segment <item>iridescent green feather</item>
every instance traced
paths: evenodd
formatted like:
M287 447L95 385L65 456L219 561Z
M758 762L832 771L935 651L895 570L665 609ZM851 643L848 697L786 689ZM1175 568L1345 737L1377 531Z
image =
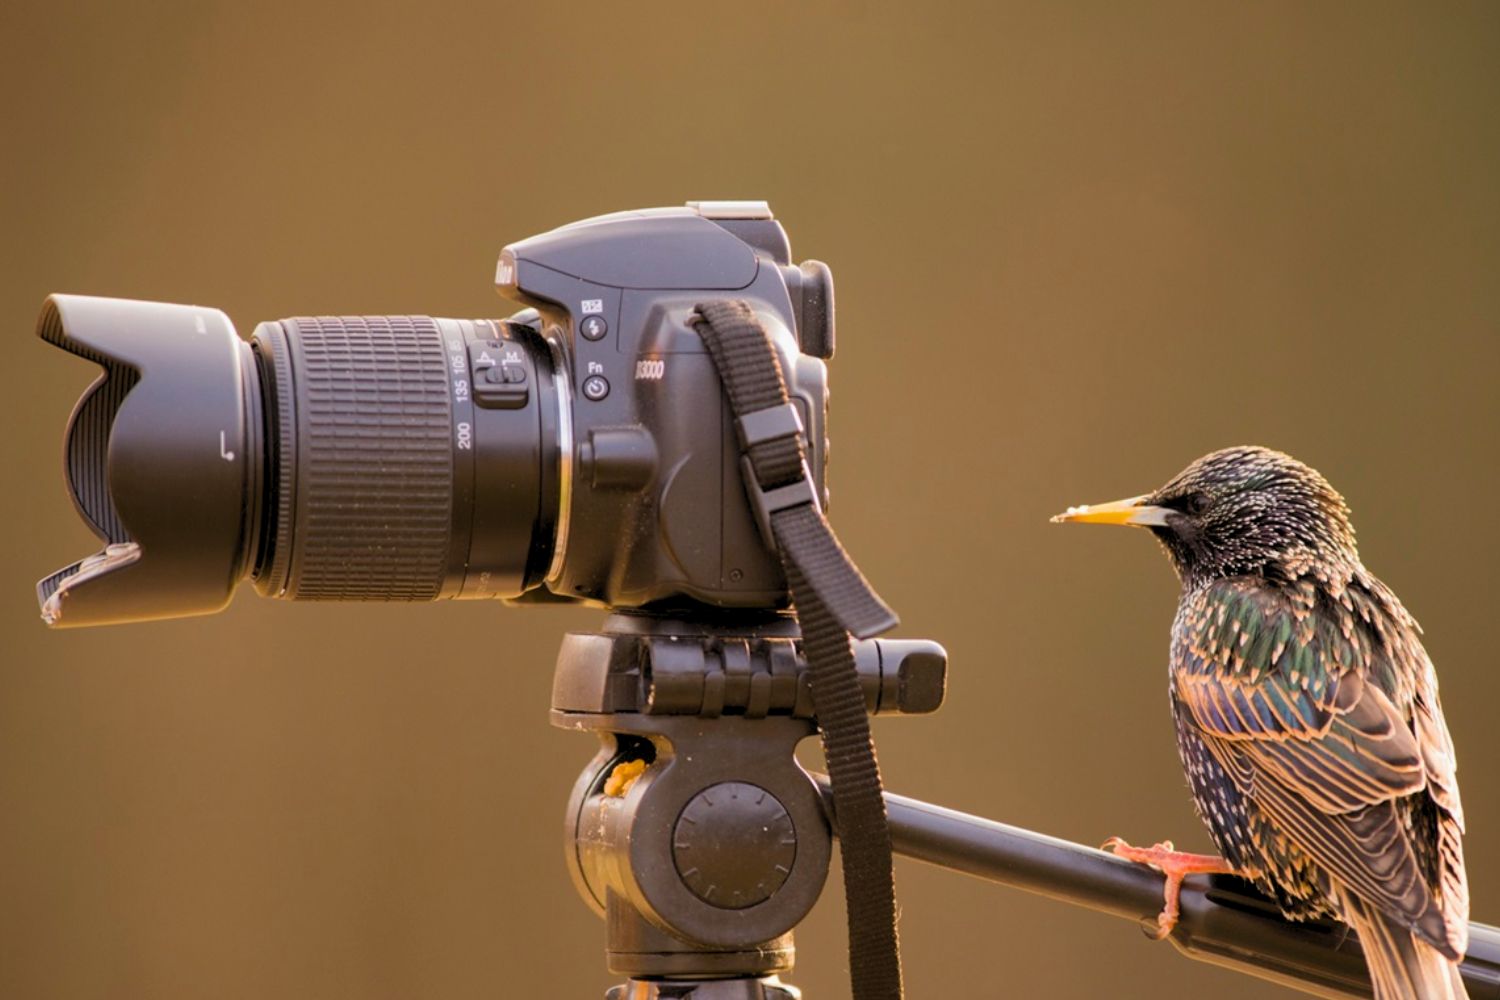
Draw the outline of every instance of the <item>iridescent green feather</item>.
M1372 621L1337 602L1319 601L1313 608L1263 581L1243 578L1218 582L1185 596L1174 631L1173 670L1179 725L1190 725L1222 768L1208 779L1235 782L1240 815L1215 815L1211 804L1226 801L1220 791L1192 780L1208 825L1239 824L1237 831L1215 830L1216 840L1249 843L1249 864L1279 897L1324 897L1328 877L1357 890L1403 920L1434 945L1448 949L1447 933L1436 890L1441 879L1430 850L1416 851L1401 831L1409 828L1426 782L1420 749L1409 724L1410 708L1399 707L1401 685L1381 683L1401 672L1393 662L1368 670L1366 665L1410 656L1410 650L1385 645ZM1306 907L1289 907L1304 916Z

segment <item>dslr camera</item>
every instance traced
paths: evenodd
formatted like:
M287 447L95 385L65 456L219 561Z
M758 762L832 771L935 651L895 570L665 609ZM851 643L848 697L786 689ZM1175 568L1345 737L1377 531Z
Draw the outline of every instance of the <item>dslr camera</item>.
M49 297L39 323L40 337L104 369L73 410L64 446L67 481L78 511L105 543L104 550L43 579L37 589L44 619L54 626L80 626L211 613L223 609L239 581L250 578L261 595L289 599L412 600L497 598L512 603L577 602L667 614L786 607L788 583L742 483L735 429L712 359L692 325L696 305L707 298L743 299L769 334L807 441L810 478L824 501L826 361L835 347L831 272L816 260L794 266L786 233L764 202L697 202L586 219L504 247L495 273L498 291L527 307L505 319L455 319L420 316L301 317L261 323L246 343L223 312L205 307L67 295Z

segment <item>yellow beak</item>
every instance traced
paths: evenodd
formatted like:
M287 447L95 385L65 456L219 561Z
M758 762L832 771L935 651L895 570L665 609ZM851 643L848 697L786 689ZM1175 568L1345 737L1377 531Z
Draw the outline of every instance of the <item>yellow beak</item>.
M1108 503L1071 507L1063 513L1053 516L1050 520L1055 523L1072 522L1145 526L1163 526L1167 524L1166 517L1172 511L1168 508L1146 504L1147 494Z

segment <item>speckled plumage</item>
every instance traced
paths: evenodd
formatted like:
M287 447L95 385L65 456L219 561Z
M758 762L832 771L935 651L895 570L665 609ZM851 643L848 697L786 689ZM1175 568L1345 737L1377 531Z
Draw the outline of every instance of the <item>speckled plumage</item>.
M1225 859L1275 899L1293 920L1329 914L1351 923L1364 945L1379 1000L1465 996L1455 964L1466 948L1468 900L1461 844L1463 821L1451 742L1439 703L1436 677L1415 621L1398 600L1360 561L1343 499L1317 472L1280 453L1260 448L1234 448L1204 456L1157 491L1132 503L1154 511L1149 527L1169 553L1183 585L1170 650L1170 695L1179 748L1198 810Z

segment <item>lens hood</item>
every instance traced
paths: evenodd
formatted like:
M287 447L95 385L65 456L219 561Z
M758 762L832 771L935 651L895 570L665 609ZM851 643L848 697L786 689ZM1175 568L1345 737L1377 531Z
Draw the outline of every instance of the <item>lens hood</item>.
M87 296L53 295L45 302L37 330L41 339L100 365L104 371L75 406L65 439L65 464L69 489L80 513L106 545L104 550L40 580L37 593L44 619L53 626L77 626L212 613L225 607L254 547L261 497L263 433L254 359L225 314L212 308Z

